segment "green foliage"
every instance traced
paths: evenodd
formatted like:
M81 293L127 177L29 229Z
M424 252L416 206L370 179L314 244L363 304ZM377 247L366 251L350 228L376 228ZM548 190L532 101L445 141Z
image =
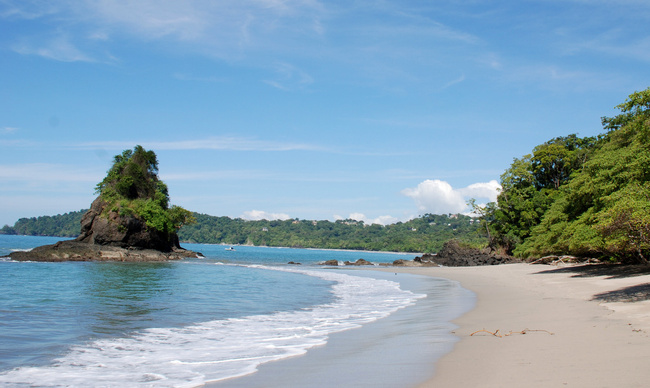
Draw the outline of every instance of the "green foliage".
M4 225L1 229L0 227L0 234L13 235L17 234L14 228L8 225Z
M197 243L231 244L249 244L259 246L270 246L411 252L438 252L446 241L456 239L465 245L477 248L484 248L488 242L484 235L485 228L476 219L463 215L434 215L428 214L409 221L384 226L375 224L369 225L357 220L320 221L298 220L294 219L282 221L249 221L238 218L218 217L190 212L178 206L172 206L168 211L172 223L183 225L178 232L181 241ZM29 219L21 219L14 227L20 230L19 234L46 235L74 237L78 235L80 220L85 211L79 211L51 217L41 217ZM134 208L144 207L153 213L157 211L155 206L147 205L147 201L135 200L136 205L129 207L119 207L120 211L135 212Z
M636 257L642 261L647 261L647 252L650 252L650 182L643 182L645 184L633 183L620 190L613 193L604 199L605 204L604 209L598 216L597 230L604 236L604 250L622 258L631 257Z
M508 236L515 239L514 254L524 257L539 256L549 254L570 254L580 256L610 257L622 261L647 262L650 246L650 89L632 94L626 102L618 106L622 113L612 118L603 118L603 125L609 132L597 138L578 138L574 135L554 139L535 148L533 155L516 160L502 177L503 192L498 196L498 207L494 212L491 226L500 237Z
M53 216L44 216L28 218L22 218L17 221L13 227L6 225L0 230L0 234L13 234L24 235L47 236L70 237L76 237L80 231L80 221L86 210L66 213Z
M108 204L105 216L112 212L116 212L121 216L134 216L143 219L149 227L165 233L175 233L181 226L193 222L192 213L178 206L169 207L169 198L167 185L158 179L158 162L154 151L147 151L139 145L132 150L126 150L115 156L113 164L103 181L96 186L96 191Z
M412 220L384 226L375 224L370 225L354 220L320 221L298 220L250 221L225 217L215 217L202 214L194 214L197 222L180 229L178 234L181 241L201 243L246 244L261 246L305 247L312 248L416 252L437 252L447 240L456 238L474 246L487 246L487 240L480 233L481 225L472 218L462 215L434 215L428 214Z
M119 197L128 199L147 198L152 198L159 189L158 185L159 181L157 176L158 170L158 163L156 155L153 151L147 151L138 144L133 150L124 150L121 155L116 155L112 166L104 180L96 186L96 193L111 197Z

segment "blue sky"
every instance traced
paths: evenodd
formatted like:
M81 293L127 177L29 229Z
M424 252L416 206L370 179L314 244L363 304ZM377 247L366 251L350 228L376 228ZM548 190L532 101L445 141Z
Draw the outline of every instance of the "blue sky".
M57 214L89 207L95 187L110 167L113 156L138 144L157 153L161 178L168 184L172 203L206 214L244 218L361 219L367 222L391 223L427 213L465 212L465 201L472 196L482 202L495 198L499 177L512 161L553 137L576 133L583 137L602 133L600 117L616 114L614 107L635 91L650 87L650 2L645 0L391 1L245 0L197 1L145 0L61 1L0 0L0 225L13 224L18 218Z

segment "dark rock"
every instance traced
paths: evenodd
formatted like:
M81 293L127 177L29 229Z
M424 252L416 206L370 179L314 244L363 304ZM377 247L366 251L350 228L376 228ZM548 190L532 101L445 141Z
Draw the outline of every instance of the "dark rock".
M338 266L339 264L337 260L328 260L324 262L323 261L322 265L331 266Z
M301 263L297 262L290 261L286 264L293 265L301 265Z
M346 265L361 266L368 265L372 265L372 263L364 259L360 258L355 262L351 262L347 261L343 263Z
M436 254L426 253L411 260L398 259L393 262L393 266L408 266L412 267L429 266L472 266L495 265L518 262L521 261L511 256L497 254L489 248L483 249L478 249L462 246L455 240L450 240L444 244L440 252Z
M433 263L444 266L470 266L495 265L516 262L520 261L510 256L498 254L490 249L478 249L461 246L456 240L450 240L444 244L442 249L437 255L431 254L425 254L420 257L416 257L414 261Z
M92 244L112 246L125 248L132 247L143 249L152 249L164 252L170 252L181 248L176 233L165 233L147 226L145 221L132 216L120 216L117 212L105 210L107 204L100 195L92 204L89 210L81 218L81 232L75 241Z
M393 264L395 266L419 267L426 266L430 267L439 265L434 262L428 261L424 260L424 262L421 258L417 257L413 260L409 260L399 259L394 261Z
M173 260L177 260L189 257L202 257L198 253L183 249L179 249L166 252L149 249L126 248L85 243L73 240L58 242L52 245L41 246L25 252L21 251L11 253L11 259L19 261L46 261L50 262L73 261L107 261L140 262L155 262Z
M113 261L150 262L174 260L190 257L203 257L200 253L189 251L180 247L177 233L166 233L147 227L146 222L133 216L120 216L117 212L105 210L107 204L100 196L92 202L90 209L82 216L81 225L81 233L76 240L61 241L52 245L41 246L26 252L12 252L9 256L12 260L23 261Z

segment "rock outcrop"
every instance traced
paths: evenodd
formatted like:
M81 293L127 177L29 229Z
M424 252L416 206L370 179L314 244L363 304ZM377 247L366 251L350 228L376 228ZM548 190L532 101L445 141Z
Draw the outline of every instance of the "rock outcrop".
M97 187L99 195L93 202L89 210L82 216L80 234L75 241L61 241L56 244L38 247L28 252L15 252L9 255L14 260L27 261L166 261L201 255L181 248L176 231L182 224L193 220L189 211L176 206L169 208L169 200L167 186L157 177L158 165L155 153L145 150L140 146L136 146L133 151L127 150L120 155L115 156L115 161L107 176Z
M510 256L498 254L489 248L483 249L478 249L461 246L456 240L452 240L445 243L439 254L425 254L416 258L412 261L396 260L393 264L397 266L448 266L452 267L465 266L471 266L494 265L518 262L519 260Z
M176 233L163 233L148 227L144 221L134 216L121 216L116 212L106 211L107 203L99 196L92 204L89 210L82 216L81 225L81 232L76 240L61 241L54 244L37 247L30 251L24 252L20 251L11 253L9 258L19 261L109 261L152 262L172 260L201 256L201 254L181 248Z
M100 195L92 204L89 210L81 218L81 231L76 241L84 243L125 248L152 249L164 252L171 252L180 248L179 241L176 233L163 233L153 228L149 228L144 220L133 216L120 216L116 211L106 211L107 204Z
M350 265L354 266L358 266L373 265L372 263L364 259L361 258L354 262L346 261L345 260L344 264L350 266Z
M47 245L38 247L26 252L21 251L10 253L11 259L19 261L45 261L50 262L73 261L110 261L133 262L157 262L201 256L200 254L189 250L181 249L165 252L152 249L147 249L125 248L120 247L94 244L81 242L72 240L58 242L52 245Z

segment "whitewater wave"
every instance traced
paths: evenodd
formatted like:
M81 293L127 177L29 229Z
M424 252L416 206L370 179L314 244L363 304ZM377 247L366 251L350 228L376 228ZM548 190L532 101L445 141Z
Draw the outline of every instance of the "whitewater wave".
M0 374L0 383L33 386L123 386L190 387L254 373L262 363L303 354L313 347L326 344L329 334L354 328L387 316L425 296L400 289L399 284L391 281L349 275L331 271L303 270L253 265L249 267L288 271L317 277L334 282L330 291L336 296L334 302L300 310L204 322L181 328L151 328L123 338L97 340L84 345L72 347L66 355L54 361L52 365L40 367L22 367Z

